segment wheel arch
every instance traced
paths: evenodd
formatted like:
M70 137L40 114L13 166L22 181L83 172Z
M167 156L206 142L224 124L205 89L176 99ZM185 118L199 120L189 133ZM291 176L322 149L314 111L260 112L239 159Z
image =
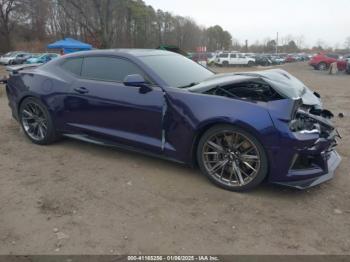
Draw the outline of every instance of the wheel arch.
M19 118L20 109L21 105L25 99L31 98L38 99L42 102L43 102L40 98L32 94L27 94L20 98L17 104L17 108L18 116Z
M24 101L25 100L29 98L37 99L38 100L46 106L47 110L51 117L53 117L53 114L47 104L45 100L41 99L41 97L32 93L29 93L20 98L17 104L17 112L18 120L20 120L20 109L21 105ZM53 120L54 122L54 118L52 118Z

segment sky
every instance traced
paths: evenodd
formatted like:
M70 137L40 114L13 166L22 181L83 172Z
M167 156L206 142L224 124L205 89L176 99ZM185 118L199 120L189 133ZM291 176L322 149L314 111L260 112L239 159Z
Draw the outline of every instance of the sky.
M278 31L281 40L289 35L302 40L304 47L311 47L320 41L328 46L337 47L343 47L346 39L350 34L350 0L238 0L144 0L147 4L152 6L156 9L161 9L172 13L178 15L191 17L200 25L207 27L218 24L231 33L234 39L238 40L242 43L246 40L251 44L258 40L261 42L267 38L275 39Z

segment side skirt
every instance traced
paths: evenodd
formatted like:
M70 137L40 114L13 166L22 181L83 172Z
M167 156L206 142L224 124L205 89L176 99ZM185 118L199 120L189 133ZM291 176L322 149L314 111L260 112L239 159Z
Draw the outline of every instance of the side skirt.
M122 144L112 142L105 140L97 139L93 137L87 135L73 134L61 134L65 137L66 137L86 142L102 146L133 152L149 156L166 160L178 163L183 165L187 165L186 163L173 158L162 155L152 153L148 151L133 147L124 145Z

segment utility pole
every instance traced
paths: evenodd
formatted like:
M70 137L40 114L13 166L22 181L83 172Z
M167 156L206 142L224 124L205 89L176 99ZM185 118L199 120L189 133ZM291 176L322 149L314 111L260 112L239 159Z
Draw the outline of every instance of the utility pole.
M276 44L276 54L278 54L278 44L279 38L279 34L277 31Z

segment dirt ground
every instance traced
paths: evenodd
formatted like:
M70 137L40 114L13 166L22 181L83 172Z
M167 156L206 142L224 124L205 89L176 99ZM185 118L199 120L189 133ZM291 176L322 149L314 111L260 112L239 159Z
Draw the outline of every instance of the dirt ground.
M337 114L342 112L346 115L341 120L337 115L335 122L344 138L337 149L343 158L333 180L306 191L301 191L268 185L264 185L253 191L244 194L225 191L214 186L196 170L173 163L133 153L115 150L67 139L53 145L44 147L31 144L20 130L18 124L12 119L3 90L0 99L0 254L170 254L350 254L350 151L350 76L341 74L334 76L312 70L304 62L281 66L299 78L323 96L325 107ZM229 68L224 71L246 69Z

